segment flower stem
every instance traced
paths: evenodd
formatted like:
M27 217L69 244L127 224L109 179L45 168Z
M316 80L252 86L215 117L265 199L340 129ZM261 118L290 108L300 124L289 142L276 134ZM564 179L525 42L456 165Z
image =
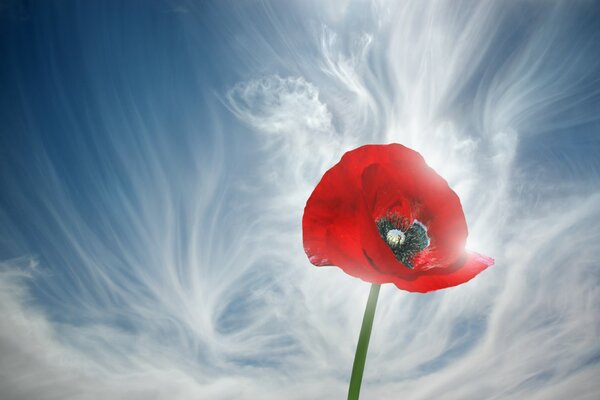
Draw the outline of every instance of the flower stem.
M349 389L348 396L348 400L358 400L366 358L370 338L372 329L373 321L381 284L372 284L370 291L368 300L364 315L353 365Z

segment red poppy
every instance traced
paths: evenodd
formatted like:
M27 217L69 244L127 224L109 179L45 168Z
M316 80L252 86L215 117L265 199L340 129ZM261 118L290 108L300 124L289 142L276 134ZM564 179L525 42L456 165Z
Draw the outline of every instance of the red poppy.
M399 144L366 145L346 153L338 163L325 173L306 203L303 219L303 236L304 248L311 262L317 266L337 266L347 273L372 283L394 283L398 288L413 292L427 292L458 285L469 280L494 263L494 259L464 249L467 233L465 217L458 197L443 178L427 165L420 154Z

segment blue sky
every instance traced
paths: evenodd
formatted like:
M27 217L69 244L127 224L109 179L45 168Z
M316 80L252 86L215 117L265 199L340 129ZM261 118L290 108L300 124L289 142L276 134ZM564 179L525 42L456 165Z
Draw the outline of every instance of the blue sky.
M3 399L67 399L96 398L305 399L344 398L369 285L334 268L317 269L308 262L302 248L300 227L303 205L322 174L347 151L366 143L401 143L418 151L460 196L469 226L468 247L496 258L496 265L465 285L425 295L406 293L388 285L382 287L364 379L362 398L461 399L596 399L600 394L600 275L598 271L600 199L600 7L592 1L328 1L8 1L0 2L0 393Z

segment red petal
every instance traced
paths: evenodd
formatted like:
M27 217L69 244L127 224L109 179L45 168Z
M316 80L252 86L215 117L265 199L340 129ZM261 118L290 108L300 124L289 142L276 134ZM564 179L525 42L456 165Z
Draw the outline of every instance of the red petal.
M361 244L361 229L369 215L365 208L364 201L356 184L352 172L345 168L341 161L325 173L308 200L304 211L303 222L303 239L305 251L312 263L317 266L334 265L339 266L347 273L371 282L382 282L382 277L370 264L363 252Z
M411 271L396 260L388 246L381 240L370 212L366 209L365 200L362 194L362 177L365 166L379 162L394 162L407 165L424 162L423 158L416 152L398 144L388 145L366 145L345 153L340 161L325 173L308 200L304 211L303 222L303 235L304 247L311 263L318 266L333 265L338 266L347 273L371 282L380 281L390 282L389 278L382 274L390 274L390 269L400 276L410 278ZM376 249L380 250L366 253L365 249Z
M412 281L408 281L398 278L394 279L393 283L399 288L407 291L424 293L459 285L468 281L490 266L494 264L494 259L468 250L461 261L443 268L435 268L422 272Z

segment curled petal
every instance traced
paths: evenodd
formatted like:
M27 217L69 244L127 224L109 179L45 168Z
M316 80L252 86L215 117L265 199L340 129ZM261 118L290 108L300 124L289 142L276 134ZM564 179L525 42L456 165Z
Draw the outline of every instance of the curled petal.
M485 269L494 264L494 259L478 253L467 251L461 259L453 264L442 268L434 268L422 272L413 280L409 282L408 281L396 278L392 282L399 288L407 291L425 293L459 285L472 279Z

